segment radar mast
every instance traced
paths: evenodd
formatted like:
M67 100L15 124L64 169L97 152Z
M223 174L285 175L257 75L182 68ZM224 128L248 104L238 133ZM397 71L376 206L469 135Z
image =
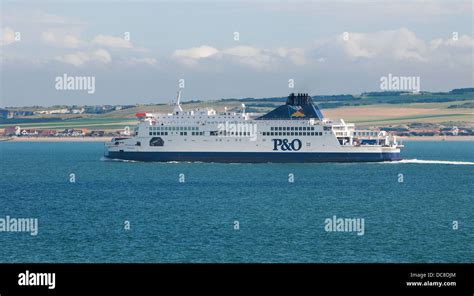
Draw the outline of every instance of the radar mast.
M183 111L181 107L180 101L181 97L182 88L179 88L178 93L177 91L177 96L175 106L173 111L174 113L181 112Z

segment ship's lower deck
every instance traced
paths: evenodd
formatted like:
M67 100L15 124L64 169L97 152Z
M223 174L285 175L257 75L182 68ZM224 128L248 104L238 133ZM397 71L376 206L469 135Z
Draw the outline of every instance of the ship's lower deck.
M207 152L168 152L126 151L109 151L106 157L114 159L141 161L168 162L174 161L191 162L207 162L230 163L305 163L328 162L374 162L393 161L402 160L399 152L299 152Z

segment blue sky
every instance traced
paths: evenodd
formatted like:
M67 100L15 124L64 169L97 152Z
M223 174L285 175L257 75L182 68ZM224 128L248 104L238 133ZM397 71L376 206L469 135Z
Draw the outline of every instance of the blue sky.
M71 104L110 104L165 103L173 99L179 79L185 79L184 100L247 97L285 96L292 91L316 94L336 94L380 90L380 77L388 74L420 77L422 90L443 91L459 87L473 86L473 63L474 49L473 26L473 6L471 1L415 1L408 1L174 1L104 1L100 2L80 1L47 2L43 1L2 1L1 67L2 71L0 106ZM96 92L90 95L85 91L59 91L55 89L55 77L64 75L94 76L96 80ZM288 89L288 79L295 79L295 90ZM130 32L130 41L124 39L124 32ZM14 40L17 32L21 33L21 40ZM239 40L234 40L234 32L239 32ZM347 31L347 39L342 38Z

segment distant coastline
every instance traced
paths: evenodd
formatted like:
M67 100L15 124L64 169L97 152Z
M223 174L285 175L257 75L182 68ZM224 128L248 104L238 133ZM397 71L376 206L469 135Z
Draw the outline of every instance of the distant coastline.
M20 137L0 137L0 142L4 141L15 142L106 142L111 141L112 137L42 137L38 136L38 137L33 136L29 137L27 136L24 136Z
M448 141L452 142L461 141L474 141L474 136L413 136L407 137L397 136L397 139L400 143L400 141L404 142L405 141Z
M112 137L49 137L23 136L21 137L0 137L0 142L8 141L11 142L107 142L111 141ZM474 141L474 136L413 136L409 137L397 137L398 140L403 142L406 141L449 141L453 142L458 141Z

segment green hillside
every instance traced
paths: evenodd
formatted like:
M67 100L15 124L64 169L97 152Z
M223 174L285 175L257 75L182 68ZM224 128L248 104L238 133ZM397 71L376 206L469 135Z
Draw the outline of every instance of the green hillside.
M348 117L354 122L366 125L375 125L382 126L395 123L455 121L472 123L474 119L472 117L474 105L474 88L463 88L441 93L425 92L418 93L398 92L369 92L358 95L312 95L313 99L324 113L334 114L338 115L339 108L344 115L344 110L350 110ZM68 128L111 129L122 128L127 125L136 124L135 113L147 112L167 113L172 111L173 106L162 104L153 104L151 105L138 105L125 109L99 114L35 114L31 116L22 116L12 119L0 118L0 128L18 125L24 127L47 128L53 129ZM260 113L265 113L284 103L287 97L223 99L211 101L183 101L183 109L188 110L199 108L212 107L219 111L228 110L239 110L244 102L247 112ZM4 109L0 111L29 111L44 110L49 108L36 106ZM378 116L367 116L365 107L372 108ZM391 110L396 110L400 115L392 116ZM412 112L418 108L420 112ZM402 113L406 110L407 114Z

